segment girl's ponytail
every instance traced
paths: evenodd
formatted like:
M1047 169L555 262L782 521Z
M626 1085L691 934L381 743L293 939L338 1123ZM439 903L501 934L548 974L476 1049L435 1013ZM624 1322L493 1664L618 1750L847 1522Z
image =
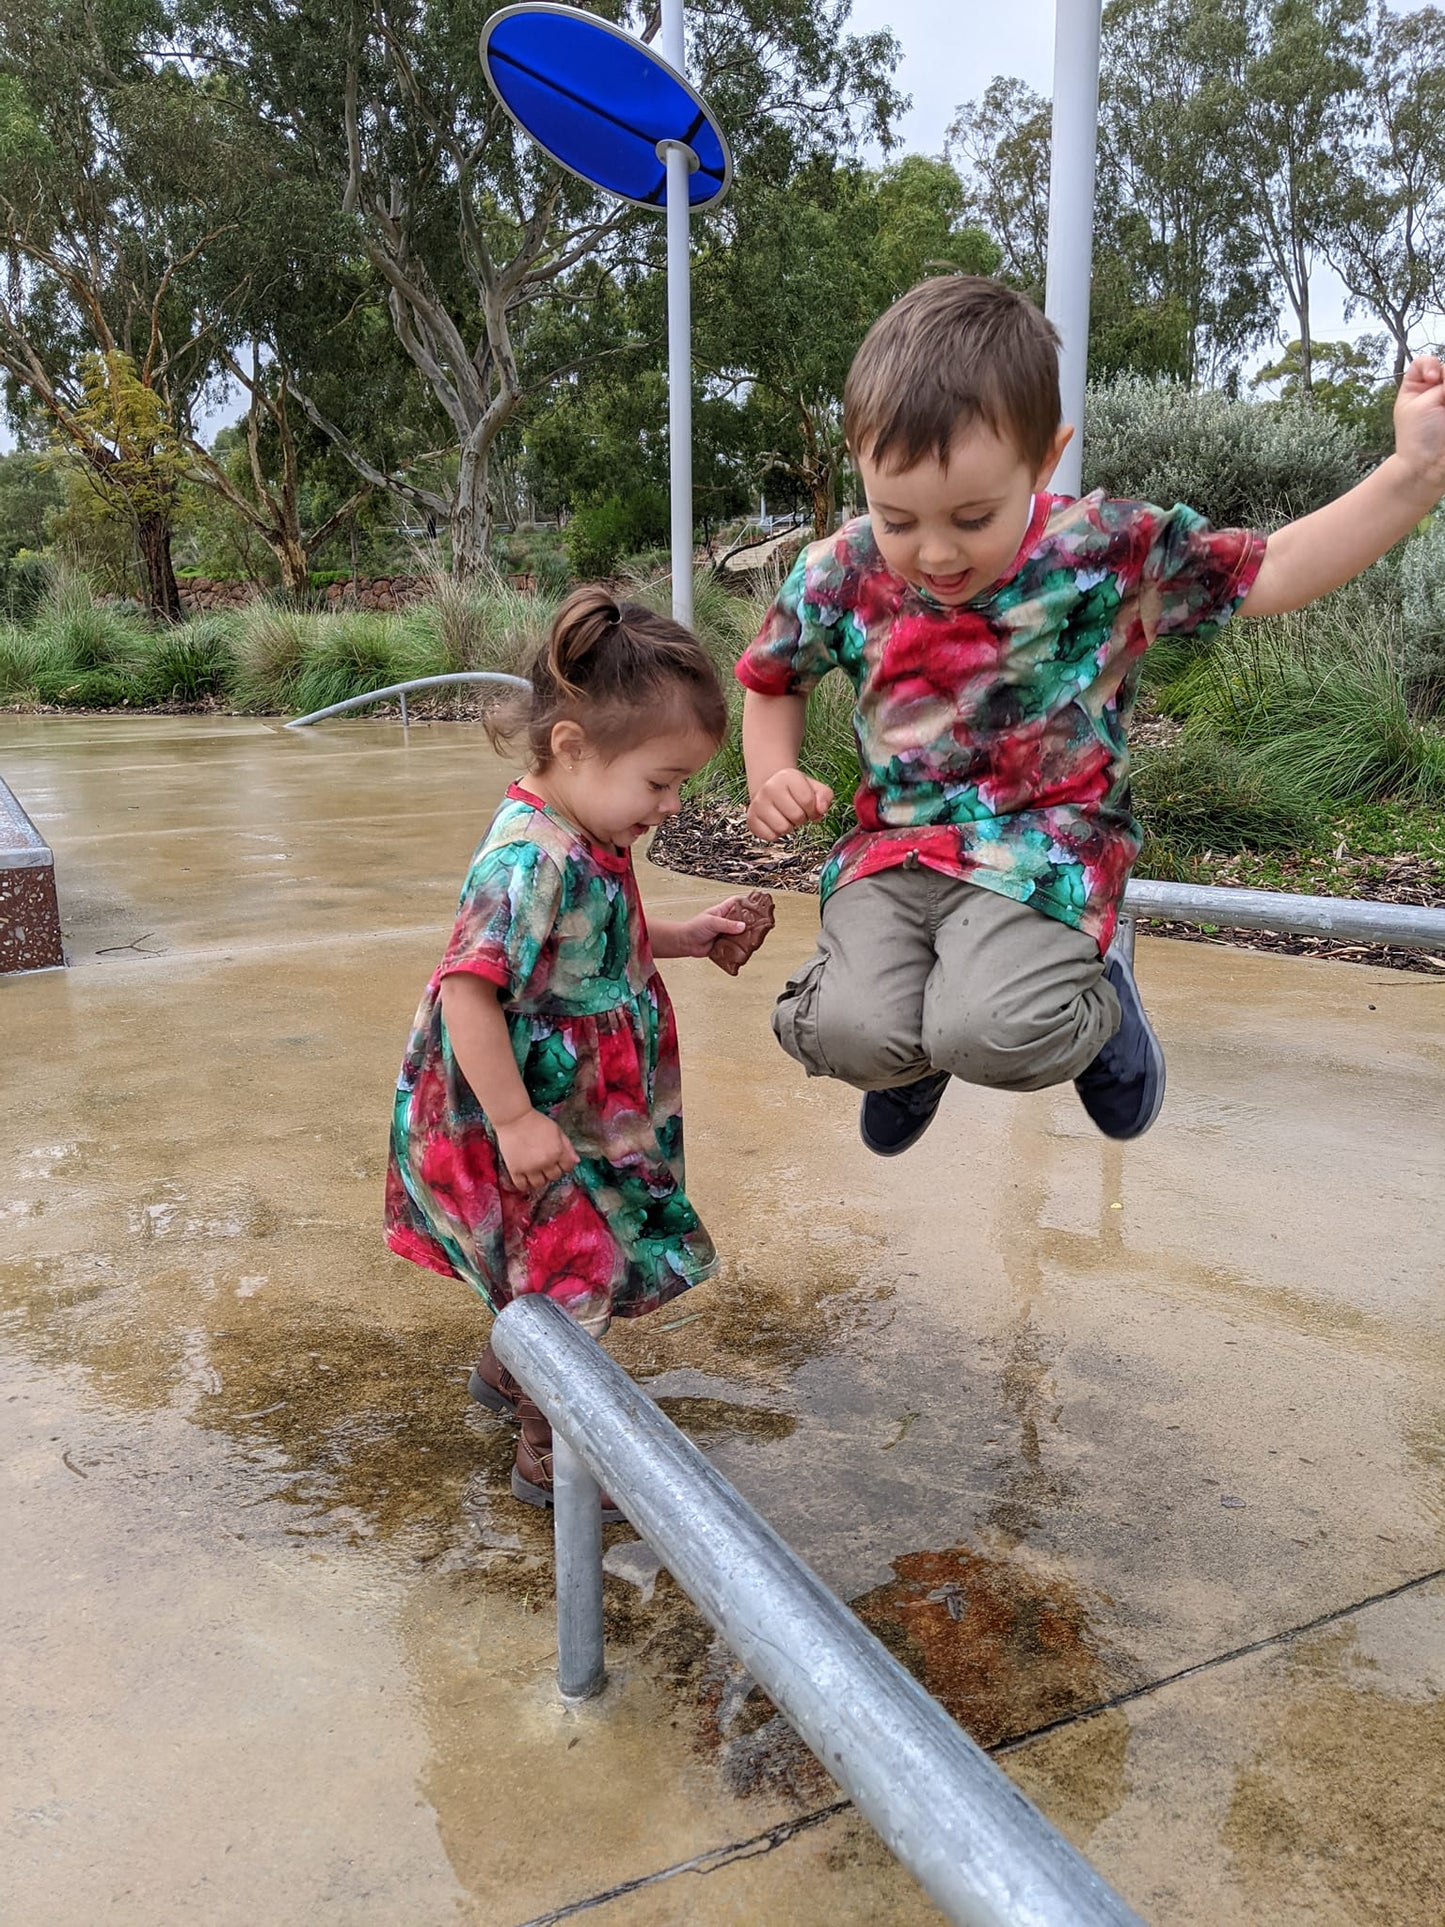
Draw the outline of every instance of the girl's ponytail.
M586 585L575 590L562 604L553 623L543 655L555 696L576 700L585 692L589 667L595 667L598 651L609 635L621 623L621 610L609 591L601 585Z
M727 707L717 670L698 639L683 625L640 604L617 601L608 588L594 584L576 588L558 609L547 638L527 670L531 695L488 714L484 725L495 747L525 732L536 769L545 769L552 759L551 736L558 722L576 721L596 751L607 759L677 723L689 723L719 743L727 729Z

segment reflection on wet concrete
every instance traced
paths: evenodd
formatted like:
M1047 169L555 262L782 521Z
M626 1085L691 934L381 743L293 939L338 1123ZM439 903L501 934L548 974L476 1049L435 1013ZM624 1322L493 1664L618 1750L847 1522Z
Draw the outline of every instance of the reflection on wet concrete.
M467 732L368 729L303 746L248 725L0 726L0 765L48 798L47 832L75 882L77 967L62 981L13 980L0 996L0 1362L62 1389L87 1442L56 1475L123 1536L140 1516L125 1464L139 1438L169 1441L145 1485L195 1522L166 1554L184 1574L211 1533L268 1566L313 1565L365 1602L375 1689L404 1695L425 1745L415 1779L467 1920L506 1926L704 1853L722 1855L705 1879L597 1910L612 1919L926 1920L931 1912L856 1822L841 1818L750 1859L728 1847L832 1802L831 1783L677 1589L612 1531L605 1593L612 1686L590 1715L565 1714L554 1701L549 1522L508 1495L512 1435L464 1397L487 1316L464 1291L385 1255L376 1230L388 1094L406 1024L450 913L466 854L504 773ZM1438 996L1420 979L1376 993L1374 973L1155 943L1140 952L1171 1057L1171 1101L1156 1132L1127 1151L1089 1134L1067 1093L1012 1101L955 1087L925 1148L886 1166L861 1151L852 1094L798 1078L766 1031L771 994L808 943L814 906L785 899L772 945L737 985L685 964L669 970L683 1035L692 1187L727 1256L721 1278L608 1340L620 1360L977 1738L996 1744L1445 1563L1445 1379L1438 1162L1421 1136L1442 1076ZM1360 1633L1332 1671L1249 1660L1061 1728L1006 1755L1017 1778L1156 1922L1418 1920L1424 1887L1360 1845L1351 1812L1436 1874L1409 1813L1431 1815L1430 1761L1445 1678L1403 1676L1403 1655ZM104 1762L104 1728L66 1726L48 1771L79 1785ZM390 1917L430 1923L435 1868L388 1886ZM313 1882L294 1843L307 1920L366 1918ZM649 901L678 909L710 900L703 884L649 873ZM1357 1714L1378 1794L1331 1741ZM136 1650L135 1666L186 1678L191 1631L174 1652ZM35 1673L36 1719L62 1704L58 1654ZM136 1794L162 1783L148 1728L133 1741ZM315 1759L343 1790L354 1767L339 1729ZM205 1834L208 1759L195 1753L189 1825ZM1413 1653L1445 1654L1441 1623L1417 1615Z

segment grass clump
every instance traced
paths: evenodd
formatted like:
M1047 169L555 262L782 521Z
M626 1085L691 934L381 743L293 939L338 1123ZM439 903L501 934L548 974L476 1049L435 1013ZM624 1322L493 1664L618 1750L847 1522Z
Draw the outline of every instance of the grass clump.
M147 701L193 705L225 702L239 673L233 623L226 618L212 615L200 617L158 632L148 642L139 678Z
M1190 855L1207 850L1294 851L1315 845L1320 837L1320 814L1314 798L1291 777L1227 741L1185 736L1169 746L1138 756L1132 775L1134 806L1147 835L1142 870L1151 871L1151 858L1163 855L1161 846Z
M370 613L351 613L322 619L320 627L305 639L299 665L289 690L291 703L304 714L395 683L441 672L439 651L429 642L396 618Z
M1163 693L1164 706L1185 717L1189 735L1218 738L1247 751L1301 792L1342 803L1399 798L1437 805L1445 801L1445 735L1412 712L1408 682L1399 662L1397 620L1388 612L1362 624L1352 620L1346 603L1258 622L1234 624Z

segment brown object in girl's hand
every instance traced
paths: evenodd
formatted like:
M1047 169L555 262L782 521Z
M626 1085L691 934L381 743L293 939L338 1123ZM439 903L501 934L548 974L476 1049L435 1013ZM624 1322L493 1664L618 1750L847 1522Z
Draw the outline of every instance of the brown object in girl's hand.
M745 895L731 898L719 907L719 914L746 925L742 932L720 934L713 942L706 955L730 976L736 976L742 967L761 945L774 925L773 900L768 892L755 890Z

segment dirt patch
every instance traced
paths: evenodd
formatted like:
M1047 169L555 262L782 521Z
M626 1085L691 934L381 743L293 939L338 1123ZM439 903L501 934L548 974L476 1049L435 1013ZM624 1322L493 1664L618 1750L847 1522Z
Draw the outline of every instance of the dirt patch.
M1104 1655L1084 1599L1063 1580L1047 1581L1018 1559L996 1559L961 1545L946 1549L905 1554L892 1562L896 1579L851 1601L857 1615L982 1747L997 1746L1101 1699L1106 1691Z

